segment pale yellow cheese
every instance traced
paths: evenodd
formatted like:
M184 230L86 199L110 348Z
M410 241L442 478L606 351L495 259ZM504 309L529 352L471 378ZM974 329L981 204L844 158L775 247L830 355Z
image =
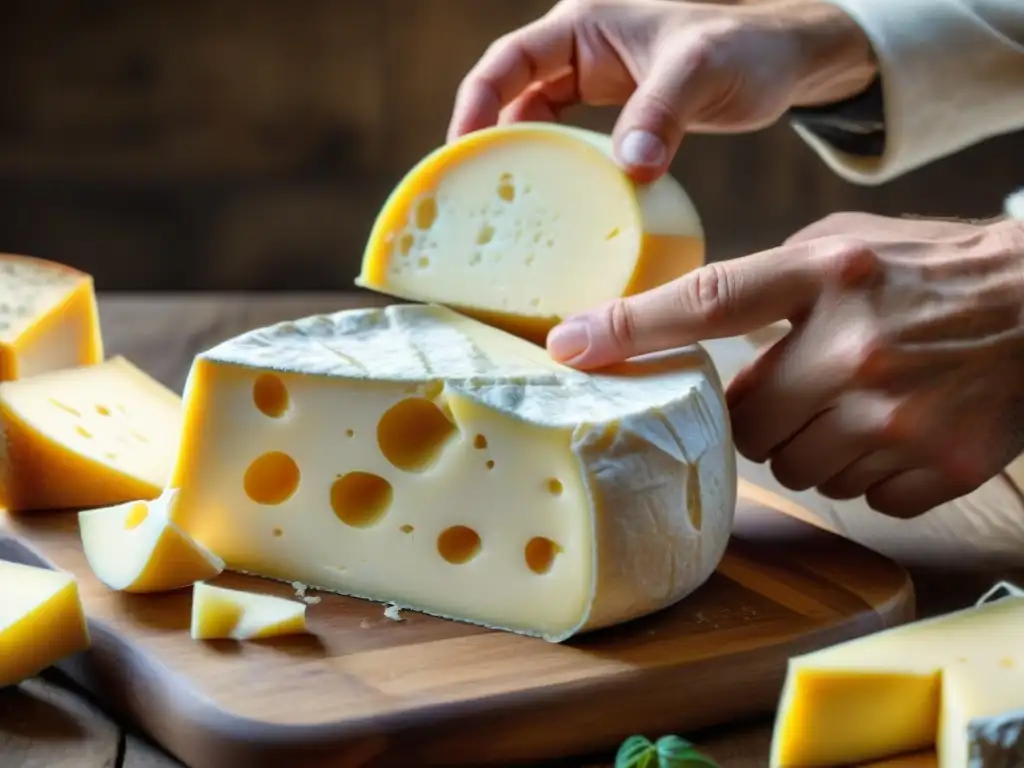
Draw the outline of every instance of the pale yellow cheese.
M305 616L307 604L275 596L247 592L215 586L198 582L193 589L191 637L197 640L223 639L246 640L264 639L281 636L308 633Z
M114 590L136 593L168 591L181 588L217 576L225 568L222 560L197 542L170 520L169 513L177 502L177 492L172 490L151 501L136 501L114 506L79 512L79 525L84 554L93 572L102 583Z
M0 560L0 687L17 683L34 675L62 659L90 647L90 637L77 584L72 575L65 572L30 566Z
M197 356L186 385L183 439L171 486L181 490L173 520L234 569L557 641L579 632L626 621L672 605L703 584L719 563L729 538L736 499L735 459L723 394L713 366L699 345L587 374L555 363L542 348L445 308L429 305L401 305L304 319L250 332Z
M170 471L181 426L181 398L119 356L97 365L61 370L0 384L0 506L15 511L96 507L160 496Z
M1024 595L1016 594L936 618L914 622L790 660L773 739L771 764L774 768L854 765L936 747L938 768L973 768L1022 764L1005 761L1024 754Z
M676 278L704 263L704 236L700 218L684 189L667 174L651 184L635 184L615 163L610 136L560 124L520 123L476 131L432 152L406 175L383 206L369 237L357 285L406 299L443 304L541 343L547 331L564 316L595 307L607 300L637 293Z
M92 276L64 265L28 256L0 254L0 381L28 377L54 370L98 363L103 360L103 344Z

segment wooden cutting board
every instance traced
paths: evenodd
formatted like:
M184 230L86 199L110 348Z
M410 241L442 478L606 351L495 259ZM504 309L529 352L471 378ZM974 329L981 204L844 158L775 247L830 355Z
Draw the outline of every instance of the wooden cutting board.
M65 569L78 577L93 636L93 648L59 666L109 706L132 719L191 768L224 768L234 763L248 768L467 765L540 761L560 756L611 751L629 734L682 733L775 709L788 657L911 619L914 611L914 591L906 571L882 556L798 519L802 512L792 503L741 481L734 538L716 575L694 595L662 613L559 645L406 612L394 622L378 604L320 593L307 612L315 636L249 643L191 641L189 635L190 591L144 596L110 592L93 577L81 552L75 514L61 513L15 516L0 512L0 557ZM216 583L283 595L295 595L290 586L226 573Z

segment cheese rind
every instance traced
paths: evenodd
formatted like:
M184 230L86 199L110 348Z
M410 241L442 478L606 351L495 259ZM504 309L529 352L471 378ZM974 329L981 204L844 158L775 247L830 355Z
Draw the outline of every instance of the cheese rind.
M84 554L94 574L110 589L134 593L158 592L179 589L216 576L224 569L224 563L220 558L195 541L170 520L169 513L177 502L177 492L172 490L151 501L136 501L114 506L79 512L79 525Z
M63 572L0 560L0 688L21 682L66 657L90 647L90 636L76 581L72 575Z
M489 128L469 134L430 153L405 176L383 206L370 235L357 285L402 298L445 305L540 343L547 331L567 315L592 308L607 300L644 291L671 280L704 264L703 226L691 200L676 180L666 175L649 184L636 184L616 165L611 136L583 129L548 123L519 123Z
M103 344L92 276L62 264L32 257L0 253L0 382L28 377L55 370L99 363L103 358Z
M308 632L305 619L306 604L278 597L213 586L205 583L196 583L193 588L191 638L198 640L225 639L242 640L265 639L287 635L304 634Z
M857 765L935 746L939 768L970 768L1009 765L1024 752L1024 654L1020 638L1024 623L1024 595L1011 595L1000 600L897 627L790 660L773 738L771 764L773 768Z
M100 364L56 371L0 384L0 506L15 511L95 507L158 497L163 490L172 465L181 424L181 399L122 357L116 357Z
M250 332L197 356L186 385L183 439L171 485L181 492L174 520L234 569L553 640L635 618L674 604L702 584L718 565L730 534L736 499L735 459L721 385L707 355L697 346L624 364L595 375L555 364L542 348L447 309L428 305L400 305L310 318Z

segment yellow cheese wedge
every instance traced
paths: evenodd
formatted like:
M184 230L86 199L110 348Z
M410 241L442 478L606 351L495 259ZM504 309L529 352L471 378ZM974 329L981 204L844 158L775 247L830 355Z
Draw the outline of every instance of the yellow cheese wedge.
M1021 764L1004 761L1024 753L1024 594L1016 594L943 616L914 622L790 660L773 738L771 764L775 768L855 765L936 747L939 768Z
M564 125L523 123L485 129L468 135L431 153L406 175L384 205L371 232L357 285L398 297L445 305L540 343L548 330L566 315L593 308L607 300L640 292L675 278L704 263L704 236L700 218L684 189L669 175L644 186L634 183L614 163L611 136Z
M103 360L103 345L92 276L64 265L32 257L0 253L0 381L28 377L54 370L98 363Z
M35 675L60 660L89 647L90 637L77 584L70 574L63 572L0 560L0 687L15 684Z
M250 332L197 356L186 385L186 417L179 457L170 485L181 490L173 519L233 569L557 641L583 631L630 620L680 601L707 580L722 558L731 530L737 491L735 456L722 390L709 358L696 346L591 375L560 365L538 346L437 305L401 305L304 319Z
M193 587L191 637L197 640L220 639L248 640L263 639L286 635L303 634L308 632L305 619L306 607L305 603L269 595L258 594L198 583Z
M102 583L114 590L137 593L168 591L181 588L217 576L225 566L220 558L195 541L170 520L169 513L177 502L177 492L171 489L153 501L137 501L79 513L79 524L84 553L93 572Z
M181 423L181 399L120 356L97 365L61 370L0 384L0 506L15 511L93 507L158 497L165 486L173 461Z

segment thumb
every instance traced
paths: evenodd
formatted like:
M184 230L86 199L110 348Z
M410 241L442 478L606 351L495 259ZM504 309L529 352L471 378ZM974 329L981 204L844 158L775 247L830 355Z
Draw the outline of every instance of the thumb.
M547 338L547 350L554 359L578 368L591 369L613 364L635 356L689 345L703 340L744 334L780 320L793 318L810 308L817 299L823 282L807 244L774 249L738 259L705 265L672 282L630 297L615 299L594 310L571 317L552 329Z

